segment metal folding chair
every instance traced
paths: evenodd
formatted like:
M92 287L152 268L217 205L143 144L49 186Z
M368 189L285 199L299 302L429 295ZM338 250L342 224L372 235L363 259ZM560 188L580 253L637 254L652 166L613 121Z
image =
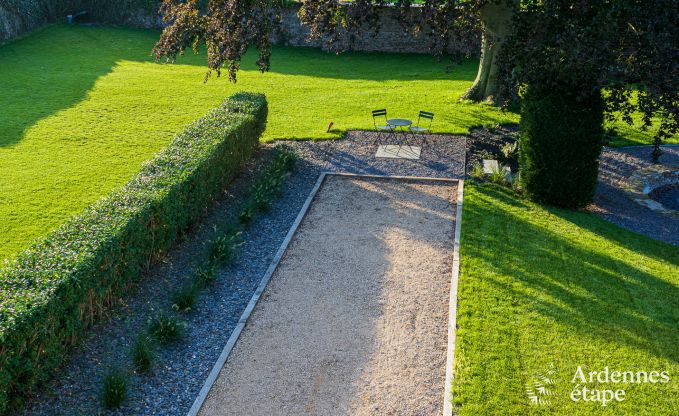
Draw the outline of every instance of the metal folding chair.
M373 110L372 115L374 124L374 128L377 133L383 132L394 133L394 127L390 125L387 121L387 109L380 109L378 110ZM381 143L380 135L378 133L376 142L379 144ZM383 117L384 119L384 124L380 124Z
M416 134L422 134L431 132L431 127L434 117L434 113L429 112L425 111L420 111L418 115L417 125L409 127L410 132ZM423 136L423 140L422 144L424 145L427 143L426 136ZM421 120L428 120L428 124L427 122Z
M410 131L414 133L426 133L431 131L431 127L434 117L434 113L424 111L420 111L418 117L417 124L410 127ZM428 125L425 120L424 124L427 124L426 128L420 125L422 119L429 120Z

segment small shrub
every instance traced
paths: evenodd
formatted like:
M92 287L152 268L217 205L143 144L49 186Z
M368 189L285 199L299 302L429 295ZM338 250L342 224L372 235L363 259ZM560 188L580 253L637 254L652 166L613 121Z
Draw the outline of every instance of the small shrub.
M283 148L277 156L284 171L288 172L292 171L297 161L297 156L293 150L287 148Z
M268 183L259 183L255 185L251 195L253 205L256 209L260 211L265 212L269 210L271 206L271 202L273 195L272 189L274 184Z
M104 379L102 394L102 400L105 407L111 409L118 408L122 404L126 397L127 391L127 375L118 369L113 369L108 373Z
M500 149L502 155L505 161L510 161L515 160L518 156L518 142L510 142L502 145Z
M194 278L195 284L199 287L205 287L211 284L216 280L217 276L217 270L214 263L209 262L195 270Z
M499 163L496 167L493 168L491 173L487 176L490 182L505 186L509 185L511 181L511 174L507 167Z
M239 242L241 233L239 232L234 234L228 233L222 236L217 237L211 244L209 258L211 262L224 265L230 263L235 257L236 252L241 243Z
M476 180L479 181L485 180L487 174L484 172L483 167L480 162L476 162L472 167L470 174L471 177Z
M176 316L163 313L160 313L149 320L149 326L148 331L149 335L162 344L167 345L178 341L183 337L185 328L184 322L180 321Z
M173 303L172 308L179 312L188 312L193 309L197 300L198 294L198 288L196 284L191 284L183 287L176 291L173 296Z
M143 373L148 372L151 368L155 359L155 352L153 346L153 344L149 338L145 336L138 337L138 339L133 348L133 360L135 368L139 373Z
M239 221L242 225L246 225L250 224L254 216L254 212L253 208L248 206L248 207L244 208L240 214L239 217Z

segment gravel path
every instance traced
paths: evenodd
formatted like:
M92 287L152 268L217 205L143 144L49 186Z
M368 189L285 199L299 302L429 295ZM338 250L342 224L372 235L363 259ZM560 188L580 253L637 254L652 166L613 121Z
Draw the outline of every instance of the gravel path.
M464 170L464 138L460 136L438 136L432 140L433 147L425 147L422 161L376 161L373 157L372 141L376 138L368 133L348 133L347 139L317 142L285 142L295 149L301 160L297 168L283 186L281 194L269 213L257 217L243 235L244 245L236 262L229 269L221 270L218 282L202 293L194 311L185 316L188 326L185 340L172 347L159 349L156 364L151 374L131 376L128 398L120 409L107 413L100 404L100 391L105 373L113 366L131 366L130 349L138 334L145 328L148 318L160 310L169 310L173 292L183 285L205 250L205 242L213 238L215 226L229 223L239 213L244 197L256 174L266 163L270 156L270 146L266 146L238 179L230 185L221 200L196 229L191 231L138 285L111 313L110 318L89 330L86 339L70 353L70 359L53 379L28 403L22 415L185 415L192 404L256 287L322 170L339 170L380 174L461 177Z
M320 190L211 391L201 411L202 415L417 415L437 415L442 412L445 375L449 290L453 242L455 184L416 181L361 179L329 176Z
M623 181L639 168L645 168L651 165L651 145L617 149L605 149L600 160L599 182L593 205L589 208L607 220L621 226L656 239L662 240L675 245L679 245L679 218L654 211L642 206L629 198L621 188ZM664 146L660 162L670 164L679 163L679 146Z

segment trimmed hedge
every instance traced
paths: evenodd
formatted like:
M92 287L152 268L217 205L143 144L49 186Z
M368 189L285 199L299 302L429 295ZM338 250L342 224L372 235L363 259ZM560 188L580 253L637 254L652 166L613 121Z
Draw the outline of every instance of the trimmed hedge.
M599 91L584 97L582 92L565 89L540 88L530 84L522 98L520 150L520 181L528 196L534 201L569 208L580 208L591 202L595 191L598 173L598 159L602 149L603 139L603 101Z
M224 187L238 172L257 146L266 123L267 109L265 96L257 94L237 94L224 101L222 105L186 128L163 150L143 166L140 172L128 183L74 217L43 240L19 255L17 259L0 272L0 412L6 412L20 403L22 396L30 392L62 362L69 346L76 342L83 332L143 270L172 245L179 233L198 220Z

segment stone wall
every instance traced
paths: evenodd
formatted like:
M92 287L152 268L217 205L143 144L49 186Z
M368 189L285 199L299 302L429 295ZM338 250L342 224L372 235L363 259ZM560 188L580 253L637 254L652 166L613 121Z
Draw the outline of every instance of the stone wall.
M87 10L86 20L125 26L155 29L162 29L163 23L157 12L157 0L120 0L116 3L106 0L0 0L0 43L23 33L34 29L47 22L62 18L65 20L66 11ZM380 30L375 34L368 26L356 36L342 36L341 45L344 49L372 52L429 53L431 41L425 27L418 36L414 36L402 27L396 17L396 11L393 7L385 6L380 13ZM276 30L273 37L275 43L294 46L315 47L325 48L324 42L309 39L309 30L302 25L298 17L299 6L293 6L283 9L281 24ZM9 10L1 5L7 2L23 5L40 4L40 8L30 14ZM58 8L53 4L62 4Z
M54 21L59 18L65 19L66 14L70 11L78 1L76 0L0 0L0 44L20 36L41 26Z
M406 30L396 18L396 12L393 7L385 6L380 12L379 24L381 28L376 34L368 27L361 31L360 35L352 37L346 36L341 40L343 48L356 51L375 52L420 53L428 53L431 42L425 28L418 36L414 36ZM298 46L325 47L320 40L309 40L309 29L302 25L298 17L299 6L285 9L282 14L281 25L274 37L275 43Z

